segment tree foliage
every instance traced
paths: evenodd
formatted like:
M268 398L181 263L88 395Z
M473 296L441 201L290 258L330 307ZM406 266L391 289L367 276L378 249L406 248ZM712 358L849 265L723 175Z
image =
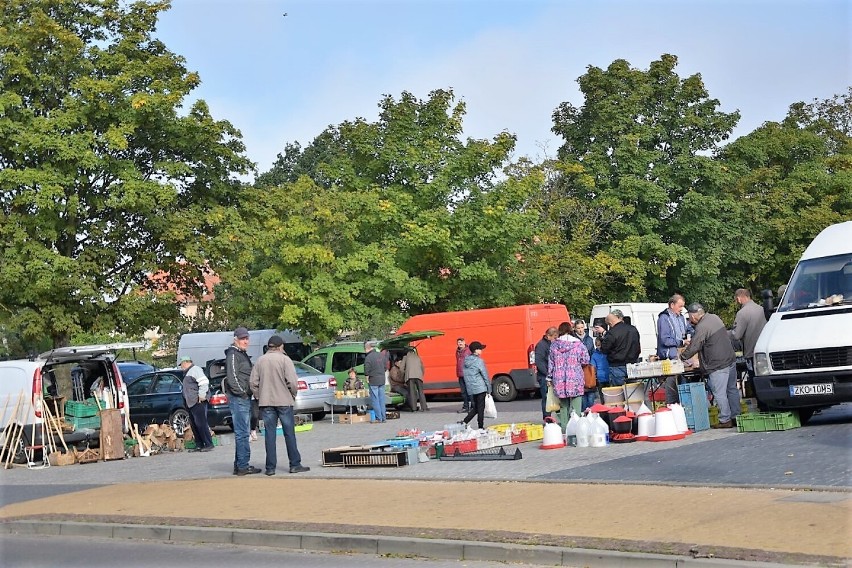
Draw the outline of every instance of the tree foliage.
M176 304L148 293L130 293L140 285L149 284L148 275L160 270L168 272L173 289L195 296L205 265L217 266L229 246L218 228L240 199L240 185L234 176L249 170L239 132L228 122L215 120L202 100L183 110L182 103L199 82L198 75L187 70L183 58L172 53L153 36L158 14L169 7L168 2L120 2L116 0L8 0L0 11L0 251L0 303L4 320L30 338L47 335L60 346L75 332L139 332L159 319L175 316Z
M511 270L518 262L519 244L529 231L530 223L524 208L531 188L521 180L496 178L516 142L513 136L502 132L489 140L461 139L465 103L456 101L452 91L436 90L422 101L405 91L398 100L388 95L380 102L380 114L376 123L358 119L329 128L304 149L290 144L271 170L261 175L245 206L246 218L258 221L248 239L254 252L245 283L230 283L231 313L247 317L253 313L281 327L296 326L326 339L345 329L355 329L365 333L385 333L407 314L513 303L517 296Z

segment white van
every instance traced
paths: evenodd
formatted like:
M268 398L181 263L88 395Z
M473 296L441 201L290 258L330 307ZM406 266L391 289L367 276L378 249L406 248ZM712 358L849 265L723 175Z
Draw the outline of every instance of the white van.
M778 307L765 326L755 346L755 392L761 406L773 410L798 410L802 424L806 422L817 409L852 400L852 220L827 227L809 245L798 262Z
M623 313L625 322L630 324L638 329L640 336L640 358L646 362L650 356L656 354L657 340L657 325L658 315L668 307L668 303L611 303L609 304L598 304L593 307L588 325L590 334L594 325L601 325L606 328L605 318L613 309L618 309Z
M233 331L224 331L220 332L208 332L190 333L182 335L179 341L176 365L177 367L182 356L188 356L192 358L192 362L205 370L212 361L224 359L225 350L233 344L234 336ZM249 345L247 352L254 363L265 352L268 340L273 335L280 335L285 342L284 347L286 353L295 361L300 361L309 354L309 350L298 333L286 330L282 331L271 329L249 331Z

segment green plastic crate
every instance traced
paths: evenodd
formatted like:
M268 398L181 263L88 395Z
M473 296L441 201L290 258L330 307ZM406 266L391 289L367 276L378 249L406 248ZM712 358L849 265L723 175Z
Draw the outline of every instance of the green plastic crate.
M69 422L73 426L73 430L77 430L87 428L95 429L100 428L101 422L100 415L89 417L84 417L66 416L66 422Z
M66 401L65 406L65 415L70 417L85 418L98 416L98 408L94 398L90 398L85 401Z
M775 412L773 413L757 413L741 414L736 418L738 431L743 432L781 431L800 427L801 425L798 413L794 412Z

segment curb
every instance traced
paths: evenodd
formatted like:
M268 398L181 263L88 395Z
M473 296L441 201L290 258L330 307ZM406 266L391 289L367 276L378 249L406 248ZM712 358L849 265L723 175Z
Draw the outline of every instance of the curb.
M77 536L95 538L155 540L179 543L204 543L227 544L334 553L357 553L379 555L401 555L435 559L469 561L484 561L557 566L582 566L592 568L732 568L742 567L763 568L779 568L797 565L707 558L558 547L399 537L280 531L181 526L147 525L20 520L0 523L0 534Z

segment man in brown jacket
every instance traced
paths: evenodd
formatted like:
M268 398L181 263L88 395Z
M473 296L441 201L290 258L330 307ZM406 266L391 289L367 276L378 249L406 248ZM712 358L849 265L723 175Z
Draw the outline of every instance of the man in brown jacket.
M250 380L251 390L257 397L265 428L265 445L266 455L265 474L269 476L274 475L277 466L276 435L277 426L280 420L288 455L290 473L309 472L310 468L302 465L296 439L293 404L298 391L298 379L293 361L283 351L284 340L279 336L274 334L268 341L266 353L259 358L251 373Z

